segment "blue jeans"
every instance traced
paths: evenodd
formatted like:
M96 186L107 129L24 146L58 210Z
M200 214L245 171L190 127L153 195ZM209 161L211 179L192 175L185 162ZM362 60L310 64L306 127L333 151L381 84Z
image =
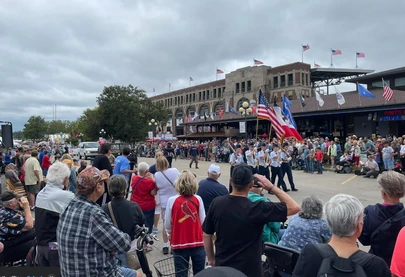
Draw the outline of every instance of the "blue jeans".
M308 171L309 173L313 173L314 171L314 161L310 159L309 158L308 163L309 166Z
M384 164L384 168L387 170L392 170L394 167L394 159L392 158L388 159L383 159Z
M148 231L149 235L151 233L153 229L154 219L155 212L155 208L151 209L153 210L143 211L143 213L145 218L146 224L149 230Z
M322 161L317 161L318 173L321 174L323 173Z
M121 270L124 277L135 277L137 276L137 272L134 270L127 268L121 267Z
M204 270L206 259L205 251L203 246L197 247L181 249L173 250L175 268L176 272L176 277L188 277L188 273L189 261L191 257L193 268L193 274L195 275L200 271Z

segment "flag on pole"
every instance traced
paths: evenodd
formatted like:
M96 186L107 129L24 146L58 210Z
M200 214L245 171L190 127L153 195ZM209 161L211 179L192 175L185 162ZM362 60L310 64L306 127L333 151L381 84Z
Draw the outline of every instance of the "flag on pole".
M316 68L320 68L322 66L318 65L320 64L314 63L314 67Z
M191 115L189 112L188 117L188 122L190 122L192 120Z
M293 105L292 104L288 98L284 95L283 96L283 111L284 115L288 118L289 122L296 128L296 124L294 120L291 112L289 107Z
M239 114L230 104L229 107L229 112L234 113L232 114L238 115Z
M255 115L256 113L256 106L251 106L252 110L252 115Z
M320 107L322 107L324 104L324 100L322 99L320 94L316 91L315 92L316 96L316 100L317 100Z
M271 108L267 100L261 90L259 92L259 101L257 109L257 117L263 119L269 120L270 121L275 132L278 138L279 138L283 137L284 131L281 127L280 123L278 122L277 117L274 112Z
M300 99L302 107L305 107L306 105L306 103L305 98L301 95L300 94Z
M343 53L341 52L343 51L339 50L335 49L337 50L331 49L332 55L340 55Z
M193 79L192 77L189 77L189 80L190 82L194 80Z
M214 113L212 112L210 112L210 117L213 121L214 119Z
M393 96L393 92L389 85L386 83L384 79L382 79L383 85L383 96L386 101L390 101L391 100Z
M294 138L298 140L299 141L303 141L302 137L301 137L293 124L292 124L287 115L283 114L282 110L281 109L277 104L278 103L274 102L274 111L277 117L277 119L281 126L284 131L284 133L283 137L286 138Z
M253 59L254 63L254 65L262 65L263 63L263 62L259 60Z
M223 115L223 111L220 106L219 108L218 106L218 110L220 119L222 119Z
M225 104L225 112L229 112L229 104L227 101Z
M359 95L364 97L371 98L375 98L375 95L374 95L370 92L363 86L359 84L358 85L358 91Z
M171 88L171 83L169 83L169 88Z
M356 58L365 58L365 53L360 52L356 52Z
M153 92L155 93L155 88L153 88Z
M224 71L220 70L221 69L216 69L216 74L224 74Z
M343 95L335 88L336 92L337 101L339 105L341 105L345 104L345 99Z
M192 120L195 121L195 120L199 119L199 116L197 112L195 112L195 114Z
M306 51L310 49L310 47L307 43L307 45L302 45L303 51Z

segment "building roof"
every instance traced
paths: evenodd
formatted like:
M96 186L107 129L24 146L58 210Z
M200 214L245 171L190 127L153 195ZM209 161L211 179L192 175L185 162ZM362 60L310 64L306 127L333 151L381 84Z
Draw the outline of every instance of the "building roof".
M368 74L374 72L374 70L356 69L334 68L312 68L311 71L311 81L312 83L317 82L321 82L326 80L337 79L352 77L356 77L360 75L363 75Z
M377 80L381 81L381 78L386 78L397 75L404 75L405 73L405 67L399 67L401 68L397 68L389 70L379 72L371 74L364 76L359 77L350 79L351 80L347 80L347 82L356 83L356 82L365 83L371 81Z

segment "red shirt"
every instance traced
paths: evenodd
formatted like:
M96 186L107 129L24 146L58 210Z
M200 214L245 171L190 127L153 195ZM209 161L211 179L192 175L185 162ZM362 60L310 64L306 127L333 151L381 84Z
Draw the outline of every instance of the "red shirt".
M323 153L321 151L317 151L315 157L316 155L316 160L318 161L322 161L323 157Z
M49 168L51 164L50 163L50 159L48 155L44 155L42 161L42 168Z
M138 176L134 175L131 181L132 193L131 197L131 201L138 203L142 211L147 211L151 210L156 207L156 205L155 196L151 195L150 192L156 188L155 182L153 180Z
M394 274L399 277L404 277L405 275L405 227L403 228L402 228L398 235L397 239L392 258L391 267L390 267L392 275L393 274Z

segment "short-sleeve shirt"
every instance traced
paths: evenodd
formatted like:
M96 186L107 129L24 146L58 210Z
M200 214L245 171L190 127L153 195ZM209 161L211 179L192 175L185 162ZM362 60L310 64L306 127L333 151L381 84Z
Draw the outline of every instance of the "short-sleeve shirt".
M265 154L266 153L262 150L258 152L257 156L259 163L260 166L267 166L267 164L265 160L264 161L263 157Z
M273 150L270 154L271 164L272 167L280 167L280 158L278 157L276 157L278 153L274 151Z
M211 204L207 215L203 225L203 231L207 234L212 234L216 233L217 238L215 244L215 262L216 266L228 266L239 270L251 277L262 277L261 259L262 251L262 233L264 225L269 222L282 222L286 221L287 215L287 208L285 203L276 203L260 201L258 202L252 202L246 197L226 195L214 199Z
M123 174L122 172L126 170L130 170L130 166L129 161L126 157L122 156L118 156L114 161L115 166L113 170L113 174ZM127 180L129 180L131 174L127 174L124 174Z
M243 156L240 154L238 154L238 159L236 159L236 155L234 152L232 155L231 153L230 159L229 163L230 161L230 163L235 162L234 166L241 164L243 161Z
M394 274L399 277L405 277L405 227L403 227L399 233L397 238L396 243L393 254L391 264L391 273Z
M249 155L254 151L248 150L245 152L247 163L248 165L253 167L255 166L254 157L255 159L254 155L255 157L254 153L253 155L249 157L248 155Z
M2 207L0 209L0 241L3 241L10 238L20 235L26 223L26 221L22 214L15 210Z
M290 156L283 151L281 151L280 155L280 159L283 160L287 160L289 157ZM288 162L286 161L281 161L284 162Z
M382 150L383 155L383 159L390 159L391 157L391 153L395 152L394 151L392 147L388 146L389 147L384 147Z
M149 193L156 188L155 182L153 180L135 175L135 176L132 177L131 183L132 193L131 197L131 201L138 203L142 211L148 211L154 209L156 205L155 197Z
M41 180L43 179L42 174L42 170L38 160L36 157L30 157L25 163L24 167L25 173L25 184L28 185L36 185L38 181L38 179L34 172L34 171L38 171L40 179Z

